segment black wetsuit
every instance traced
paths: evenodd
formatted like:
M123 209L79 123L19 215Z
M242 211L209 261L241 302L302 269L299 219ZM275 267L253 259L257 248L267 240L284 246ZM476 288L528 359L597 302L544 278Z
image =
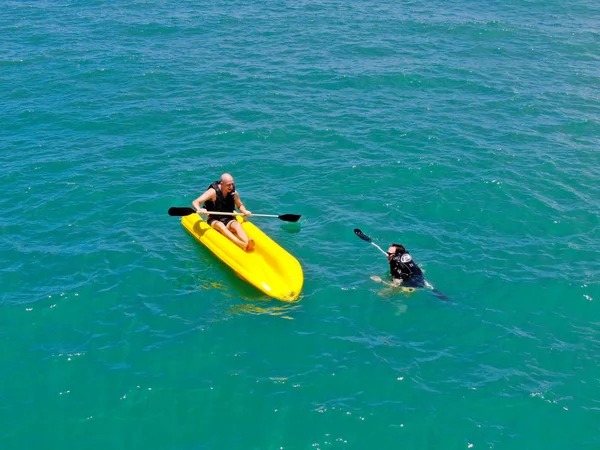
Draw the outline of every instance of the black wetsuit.
M204 207L209 211L228 212L232 212L235 210L234 189L225 198L219 186L220 181L215 181L208 187L214 189L216 192L216 197L215 201L209 200L205 201ZM231 221L235 220L235 216L222 215L218 215L208 215L207 222L210 226L216 219L226 225Z
M390 261L390 271L393 278L402 280L402 286L413 287L425 287L425 282L422 271L417 264L413 262L411 255L407 252L395 254Z

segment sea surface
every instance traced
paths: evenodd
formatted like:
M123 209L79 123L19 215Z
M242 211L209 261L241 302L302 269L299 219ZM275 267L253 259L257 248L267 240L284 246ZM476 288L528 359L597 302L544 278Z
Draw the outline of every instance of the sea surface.
M0 8L0 449L358 449L599 449L600 440L600 3L590 0L473 1L272 0L194 1L2 0ZM224 172L232 173L243 202L252 213L303 215L297 224L261 217L249 219L298 259L306 276L302 293L295 304L270 299L239 278L166 213L170 206L187 206ZM369 277L388 277L387 261L375 247L357 238L352 229L359 228L383 249L393 242L405 244L431 283L453 301L445 303L426 289L411 293L393 292Z

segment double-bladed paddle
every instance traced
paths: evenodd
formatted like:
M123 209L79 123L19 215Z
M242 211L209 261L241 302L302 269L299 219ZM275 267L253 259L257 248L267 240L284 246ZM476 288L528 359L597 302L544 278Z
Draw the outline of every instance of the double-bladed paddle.
M291 214L276 215L264 214L251 214L251 217L267 217L278 218L283 221L292 222L296 222L300 219L301 215ZM185 216L196 213L195 209L188 207L170 207L167 213L171 216L176 216L180 217ZM207 211L207 214L219 215L240 216L244 216L244 214L236 212L221 212Z
M380 250L380 251L388 257L389 253L384 251L383 249L373 242L371 238L365 234L359 229L355 227L354 232L360 239L370 243ZM431 289L434 294L439 298L444 301L451 301L447 296L438 290L426 280L424 280L425 286L430 289Z

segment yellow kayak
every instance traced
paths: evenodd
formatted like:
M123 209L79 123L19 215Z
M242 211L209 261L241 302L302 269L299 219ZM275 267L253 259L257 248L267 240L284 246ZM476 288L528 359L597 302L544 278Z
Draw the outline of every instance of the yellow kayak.
M266 294L277 299L290 302L297 299L303 286L303 272L298 260L276 243L252 223L239 217L235 217L241 224L248 237L255 241L255 249L250 253L244 251L223 235L211 227L197 214L192 214L182 217L182 224L196 239L204 245L221 260L235 271L237 275Z

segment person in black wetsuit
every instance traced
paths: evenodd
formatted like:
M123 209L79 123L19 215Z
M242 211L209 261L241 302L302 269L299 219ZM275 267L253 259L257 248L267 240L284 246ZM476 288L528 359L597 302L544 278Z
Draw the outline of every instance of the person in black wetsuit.
M371 277L374 281L381 282L389 286L394 287L420 288L425 287L425 282L423 272L413 260L412 257L403 245L393 243L387 251L388 262L390 266L390 273L392 277L392 282L387 282L376 276Z
M234 179L230 174L224 173L219 180L212 183L203 194L192 202L192 205L199 214L207 214L207 211L226 212L234 212L236 206L244 216L250 216L251 212L246 209L240 198L239 194L235 189ZM235 218L235 216L214 214L207 217L207 223L213 228L219 231L244 250L250 252L254 249L255 244L253 240L249 239L241 225ZM199 206L204 202L204 207Z

